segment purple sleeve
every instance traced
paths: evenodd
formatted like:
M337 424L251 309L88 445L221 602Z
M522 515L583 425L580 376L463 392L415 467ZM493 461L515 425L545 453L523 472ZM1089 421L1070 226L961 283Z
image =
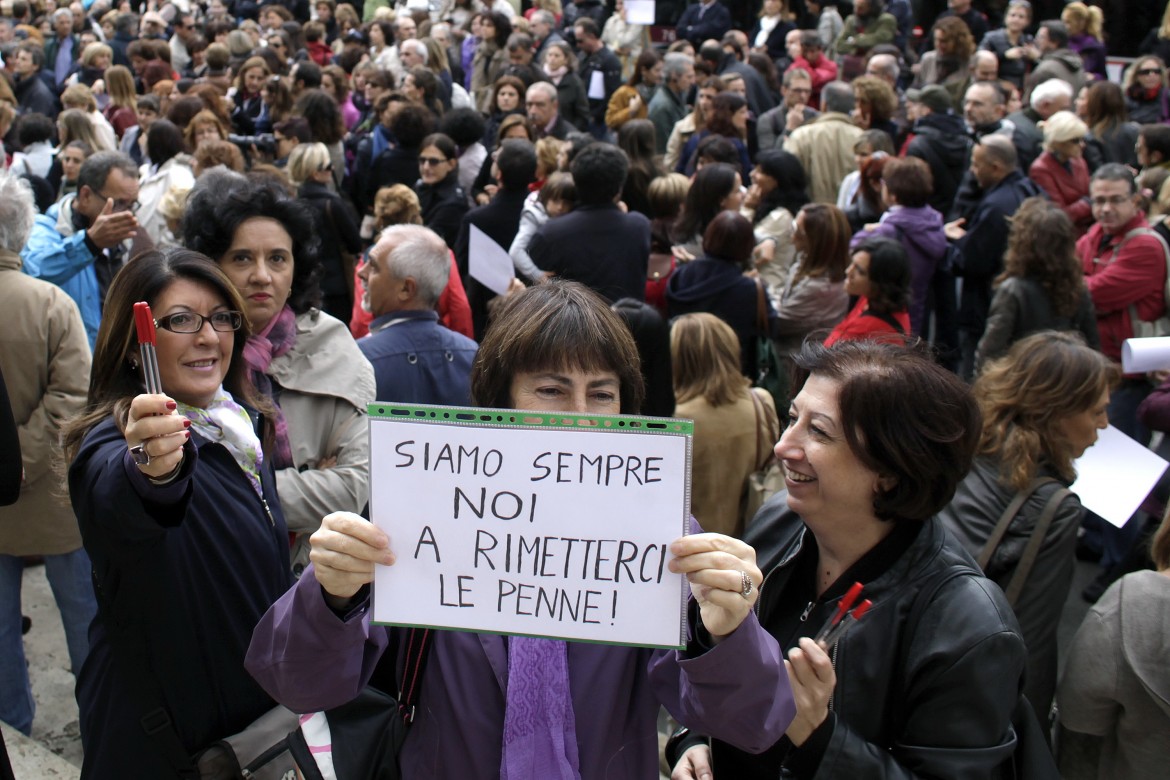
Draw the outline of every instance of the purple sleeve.
M1170 432L1170 380L1167 380L1154 390L1143 400L1138 408L1138 419L1151 430L1166 432Z
M697 732L710 735L751 753L761 753L781 739L795 715L796 709L778 643L760 625L753 611L739 627L715 647L696 657L688 658L680 650L655 654L649 665L650 678L659 700L680 722Z
M336 707L353 699L365 686L388 642L388 633L383 627L370 625L370 600L366 599L342 620L326 604L321 587L315 577L315 568L311 564L297 583L269 608L255 629L245 661L246 669L276 701L297 712L309 712Z

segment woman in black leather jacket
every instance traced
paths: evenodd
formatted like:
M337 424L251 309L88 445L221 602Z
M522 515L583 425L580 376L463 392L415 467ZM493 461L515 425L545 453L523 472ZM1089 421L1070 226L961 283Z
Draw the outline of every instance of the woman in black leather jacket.
M463 217L469 209L466 193L458 182L458 150L453 140L441 133L434 133L423 139L418 157L420 177L415 187L419 199L424 225L439 234L449 247L453 247L458 236Z
M1046 723L1056 684L1058 619L1071 585L1077 534L1084 508L1075 494L1062 489L1075 481L1074 461L1097 440L1097 430L1106 428L1110 388L1121 380L1118 368L1075 334L1044 330L1017 342L1004 358L990 363L973 388L983 414L983 429L974 466L938 517L971 554L983 562L984 572L1007 592L1029 651L1025 693L1041 723ZM999 542L982 554L1009 505L1021 494L1027 495ZM1031 564L1020 564L1033 533L1038 534L1036 556ZM1045 529L1040 521L1051 501L1051 523ZM1012 587L1019 570L1021 584Z
M1015 620L999 589L981 575L970 557L932 516L946 504L971 462L979 430L979 411L967 387L924 355L904 347L873 342L843 342L830 349L808 342L796 360L808 377L789 409L789 425L775 449L786 471L786 490L766 503L746 532L764 576L758 608L760 621L785 649L798 714L783 739L758 757L690 735L675 741L675 780L697 778L710 766L715 780L763 778L996 778L1016 747L1010 717L1018 700L1026 652ZM809 639L836 610L840 599L855 581L865 586L860 598L874 602L867 615L829 649Z

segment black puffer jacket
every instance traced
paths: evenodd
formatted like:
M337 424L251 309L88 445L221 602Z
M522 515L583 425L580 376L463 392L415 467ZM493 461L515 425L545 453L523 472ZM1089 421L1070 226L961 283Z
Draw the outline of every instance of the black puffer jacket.
M862 597L874 601L871 610L836 646L832 654L838 678L827 723L797 750L785 739L764 755L752 756L719 742L713 745L718 776L740 778L848 778L852 780L894 780L933 776L952 780L1001 778L1016 745L1010 719L1019 697L1026 654L1018 625L999 588L979 574L975 562L935 519L913 526L901 526L873 551L893 558L866 580ZM813 634L833 612L848 583L838 582L817 600L814 590L816 557L815 540L780 492L764 505L746 532L745 540L756 548L758 562L765 575L758 606L760 621L787 651L800 637ZM860 576L861 561L843 579ZM916 603L920 591L934 596Z

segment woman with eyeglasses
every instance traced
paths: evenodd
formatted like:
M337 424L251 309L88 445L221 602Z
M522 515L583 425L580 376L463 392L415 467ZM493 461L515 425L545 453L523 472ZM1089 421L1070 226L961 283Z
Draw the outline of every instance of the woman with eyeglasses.
M419 197L424 225L439 234L449 247L453 247L458 235L463 217L469 209L466 194L458 182L458 149L451 138L441 133L434 133L423 139L418 157L419 169L419 179L415 187Z
M251 381L275 406L274 444L271 459L290 531L298 536L292 548L292 571L297 577L308 562L308 536L319 527L321 518L339 504L359 513L366 504L369 460L364 409L376 397L373 371L343 323L321 310L319 239L309 207L291 197L276 180L252 181L234 174L211 173L200 179L190 194L182 228L184 245L214 259L244 299L244 312L253 331L243 355Z
M353 305L353 260L361 251L361 241L358 226L347 205L328 186L334 171L328 149L321 143L302 143L294 147L289 157L287 169L292 184L298 188L297 197L312 207L316 214L316 223L321 241L320 259L323 269L321 284L323 310L343 322L348 321Z
M1167 87L1166 67L1164 62L1156 56L1144 56L1134 61L1126 71L1123 82L1129 118L1139 124L1155 124L1170 121L1170 91Z
M175 741L182 756L191 755L223 737L238 732L274 705L244 669L243 658L256 621L290 584L288 536L272 470L273 406L251 386L243 354L251 332L240 296L227 277L206 256L183 249L139 255L119 272L109 288L97 341L86 410L63 429L70 494L86 550L92 562L100 612L90 628L91 651L79 672L77 692L87 777L174 777L177 773L141 722L151 712L164 724L161 737ZM150 394L135 334L134 303L150 303L157 327L156 350L162 392Z

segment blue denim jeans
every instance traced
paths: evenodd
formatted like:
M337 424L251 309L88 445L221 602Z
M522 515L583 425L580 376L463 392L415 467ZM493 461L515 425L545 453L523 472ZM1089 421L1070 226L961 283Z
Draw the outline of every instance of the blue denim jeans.
M27 735L31 730L34 706L21 630L21 588L24 563L20 557L0 555L0 719ZM82 547L72 553L45 556L46 575L62 617L73 673L79 672L89 649L88 630L97 610L90 573L90 560Z

